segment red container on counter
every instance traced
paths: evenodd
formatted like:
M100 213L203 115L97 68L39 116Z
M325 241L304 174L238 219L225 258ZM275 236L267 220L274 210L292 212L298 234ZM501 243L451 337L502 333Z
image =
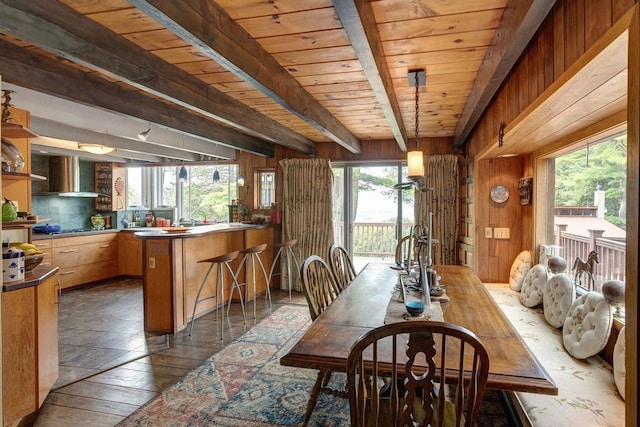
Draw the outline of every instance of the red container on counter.
M280 224L281 222L281 215L279 210L271 210L270 215L272 224Z

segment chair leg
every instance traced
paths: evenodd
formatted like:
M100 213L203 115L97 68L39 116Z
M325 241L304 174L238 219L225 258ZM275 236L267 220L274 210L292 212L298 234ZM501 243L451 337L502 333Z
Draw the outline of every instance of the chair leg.
M319 371L315 382L312 388L305 413L304 417L303 426L306 426L308 423L311 415L316 405L320 390L325 380L325 377L327 373L323 371Z

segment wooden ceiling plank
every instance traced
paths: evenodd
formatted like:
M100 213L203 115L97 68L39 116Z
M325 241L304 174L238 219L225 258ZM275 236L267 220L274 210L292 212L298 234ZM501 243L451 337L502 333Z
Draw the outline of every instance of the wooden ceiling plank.
M476 11L504 8L508 0L485 0L481 1L475 0L435 1L416 1L408 2L405 0L387 0L372 2L377 16L385 19L379 19L379 22L386 22L399 21L447 15L452 15Z
M345 46L349 45L349 40L344 30L340 28L338 29L309 32L262 38L258 40L265 50L272 54L297 51L306 51L316 49Z
M117 84L108 82L95 76L73 69L59 61L39 56L4 41L0 41L0 73L5 81L47 94L116 112L150 122L162 125L215 143L269 157L273 156L274 151L273 146L255 138L214 122L201 115L182 109L177 109L166 103L127 89Z
M0 31L19 39L27 41L62 57L123 81L135 87L253 135L308 154L316 153L313 142L239 102L228 95L218 91L176 67L165 62L134 44L99 25L64 5L57 2L34 3L27 0L0 3Z
M454 135L454 147L459 148L463 145L474 126L495 95L500 86L555 3L555 0L509 0L503 14L501 24L494 33L491 44L485 58L478 72L478 76L457 124Z
M130 2L156 20L169 28L180 37L199 49L205 54L254 86L296 115L327 135L337 143L354 153L361 153L360 144L357 138L280 66L280 64L254 40L216 3L179 4L170 0L131 0Z
M387 120L392 133L401 151L407 151L408 136L401 117L399 103L396 99L391 76L384 58L384 52L370 1L354 0L339 0L334 2L334 6L359 60L376 97L378 103Z
M421 37L460 33L462 28L464 32L474 30L495 30L500 21L502 14L502 9L488 9L490 10L472 11L458 14L437 16L379 24L380 39L384 41L399 40L417 37Z
M259 16L270 16L276 14L281 14L294 12L304 10L325 8L331 6L331 0L306 0L302 2L298 0L259 1L254 0L216 0L234 19L253 18Z
M384 42L384 52L388 55L403 55L421 52L446 52L452 49L484 48L490 45L494 30L483 30L481 31L471 31L463 33L432 36L401 40Z
M341 27L340 21L336 15L333 7L326 7L322 8L305 10L299 10L288 13L279 13L263 16L238 20L238 24L255 39L280 35L301 33L311 31L320 31L336 29ZM225 15L230 16L224 11Z

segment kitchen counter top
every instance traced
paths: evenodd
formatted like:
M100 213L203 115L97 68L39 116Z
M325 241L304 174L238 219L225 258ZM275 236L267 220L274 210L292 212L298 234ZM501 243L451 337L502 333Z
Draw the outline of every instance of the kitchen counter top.
M64 237L77 236L97 234L112 233L116 233L123 230L119 229L105 229L103 230L88 230L68 232L50 233L32 233L32 241L39 240L60 238Z
M2 288L2 292L8 292L16 290L40 285L40 284L53 275L58 272L58 267L44 266L40 265L30 272L25 273L25 277L22 281L8 282L4 282Z
M208 225L200 225L189 227L176 227L189 230L184 232L168 231L170 227L133 227L118 229L88 230L68 232L48 233L32 233L32 240L54 239L66 237L87 235L124 232L135 233L136 237L145 238L154 237L152 238L175 237L193 237L214 232L234 230L254 229L275 226L280 224L254 224L232 223L220 223Z
M274 226L274 224L254 224L232 223L220 223L211 225L188 227L168 227L160 228L158 227L144 228L144 231L136 231L135 236L141 239L164 239L183 238L198 237L209 234L214 233L241 230L260 229Z

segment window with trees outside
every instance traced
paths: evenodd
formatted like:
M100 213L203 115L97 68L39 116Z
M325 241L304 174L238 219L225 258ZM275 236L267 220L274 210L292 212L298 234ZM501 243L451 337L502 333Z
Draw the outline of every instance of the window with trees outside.
M352 257L355 266L358 271L369 261L395 261L395 249L398 239L409 234L414 221L414 189L394 189L395 184L407 181L407 167L401 164L389 165L341 165L337 162L332 169L334 175L333 208L334 240L345 247Z
M576 281L576 285L586 290L602 291L602 285L609 280L625 281L626 216L627 135L620 135L603 141L582 146L577 150L555 157L555 179L554 242L559 253L567 262L567 273ZM587 270L591 269L591 275L582 273L576 275L581 262L587 263ZM598 256L590 255L593 251Z
M185 165L187 172L187 177L183 182L179 178L180 165L174 166L127 168L127 183L128 209L152 209L177 208L178 218L183 222L196 224L203 223L227 222L229 218L229 206L232 200L237 199L237 165L233 164L200 165L192 166ZM217 170L219 179L214 180L214 174Z

